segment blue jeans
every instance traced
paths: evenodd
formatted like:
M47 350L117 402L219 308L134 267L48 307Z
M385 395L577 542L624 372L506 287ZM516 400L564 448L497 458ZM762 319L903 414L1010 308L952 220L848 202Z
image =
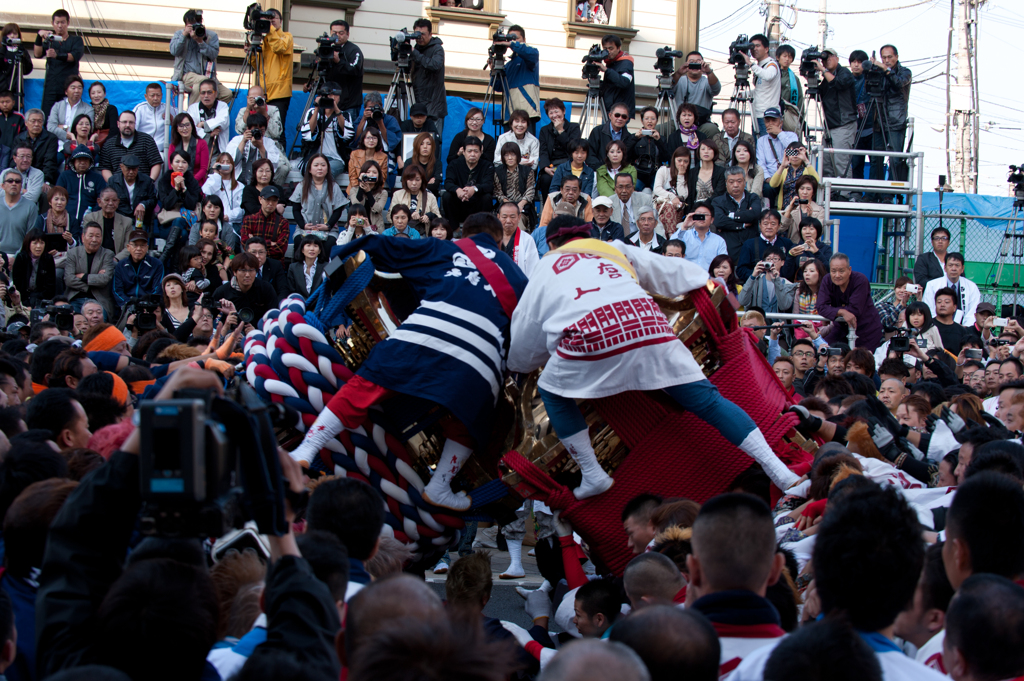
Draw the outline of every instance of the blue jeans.
M707 380L703 380L665 388L664 392L683 408L706 422L717 430L731 443L738 446L756 427L751 418L739 407L722 396L716 387ZM557 395L543 389L538 388L553 428L560 438L567 437L587 429L587 425L579 408L574 399Z

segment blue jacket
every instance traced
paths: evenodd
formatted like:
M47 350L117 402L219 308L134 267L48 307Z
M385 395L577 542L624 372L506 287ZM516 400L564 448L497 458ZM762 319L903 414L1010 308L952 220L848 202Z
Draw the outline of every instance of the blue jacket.
M98 206L97 198L99 194L107 185L101 173L93 168L89 168L83 175L79 175L75 170L67 170L62 172L57 179L57 186L63 187L68 192L68 200L66 209L69 215L69 227L76 240L80 240L81 234L81 220L86 213L96 210Z
M122 306L131 298L146 295L159 298L161 283L164 276L164 268L162 263L154 257L148 255L136 266L130 257L115 263L113 291L117 305Z
M510 91L511 110L522 109L528 111L531 118L536 119L540 118L539 73L539 51L535 48L519 42L512 42L510 46L512 56L504 67ZM496 91L501 91L499 83L494 83Z
M580 176L581 192L590 196L594 196L596 177L595 170L588 165L584 164L583 170ZM571 161L567 161L557 167L553 176L550 191L548 192L553 193L559 191L564 178L573 175L571 167Z

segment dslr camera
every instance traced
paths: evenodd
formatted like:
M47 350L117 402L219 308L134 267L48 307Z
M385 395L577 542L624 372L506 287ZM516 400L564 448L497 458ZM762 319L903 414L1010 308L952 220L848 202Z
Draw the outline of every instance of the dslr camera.
M608 51L603 48L601 44L594 44L582 59L583 64L582 75L583 79L594 79L600 77L600 71L598 64L607 59L609 55Z
M285 499L296 509L303 508L308 495L292 493L283 477L278 458L275 428L291 428L296 422L295 413L278 404L264 403L251 387L241 382L228 390L224 398L217 397L209 390L179 390L170 400L144 401L140 404L140 488L143 504L140 527L144 535L168 537L220 537L232 528L240 528L249 520L255 521L260 533L281 536L288 530L285 514Z
M263 136L263 131L258 127L254 126L249 129L251 135L251 140L256 141L262 140Z
M206 38L206 29L202 22L203 20L203 10L193 10L195 18L192 29L194 35L199 38Z
M127 304L127 315L135 314L134 328L139 331L139 335L157 328L157 311L159 307L159 303L148 296L130 298Z
M410 31L404 28L390 38L391 58L393 62L396 62L403 66L408 67L409 59L413 49L413 42L417 40L422 36L420 31Z
M669 76L674 70L674 64L672 60L678 58L684 58L682 51L672 49L666 45L666 47L657 49L656 54L657 60L655 64L655 68L660 71L662 75Z
M271 23L275 15L270 12L264 12L258 2L249 5L246 9L243 21L243 26L245 30L249 31L255 36L261 37L269 32L272 24Z
M741 34L729 46L729 50L728 63L737 66L746 66L746 62L743 55L751 52L753 45L746 34Z

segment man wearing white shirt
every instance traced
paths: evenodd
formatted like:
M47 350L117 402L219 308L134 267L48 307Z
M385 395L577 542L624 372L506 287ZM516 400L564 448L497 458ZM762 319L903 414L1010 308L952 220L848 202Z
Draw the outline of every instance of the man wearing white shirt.
M645 205L637 210L637 231L628 238L628 243L656 254L664 254L664 249L667 239L655 233L657 221L653 207L649 205Z
M229 128L230 106L217 98L217 83L212 79L206 79L199 85L199 100L190 106L187 111L195 123L197 136L207 142L211 161L226 147L218 144L219 137L223 134L227 140Z
M768 38L760 33L751 37L750 41L752 49L750 53L741 53L754 77L754 84L752 98L752 113L757 123L759 135L765 135L767 131L765 121L767 109L777 107L781 99L781 72L778 64L770 55Z
M727 254L727 246L724 239L720 236L711 232L714 222L713 210L707 202L699 202L672 237L681 241L685 244L685 258L706 270L710 267L711 261L718 255Z
M527 277L539 259L536 243L530 235L524 234L519 227L521 214L518 203L506 202L499 207L498 216L503 228L503 237L500 245L503 251L509 255Z
M139 104L135 106L133 110L136 116L136 131L144 132L152 137L162 157L166 154L170 134L169 124L177 114L176 108L162 102L163 96L163 90L159 83L153 83L146 85L145 100ZM168 106L170 111L168 116Z
M980 302L980 292L976 284L962 276L964 269L964 256L957 252L948 252L945 258L946 276L928 281L922 299L929 307L933 316L936 316L935 295L941 289L948 288L953 290L956 294L955 301L958 309L954 314L954 321L962 326L969 327L975 323L975 315L977 307Z

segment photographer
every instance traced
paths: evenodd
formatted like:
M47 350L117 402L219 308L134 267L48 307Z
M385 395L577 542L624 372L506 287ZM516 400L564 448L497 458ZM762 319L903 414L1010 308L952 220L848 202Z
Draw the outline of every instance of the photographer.
M282 30L283 20L280 11L271 7L266 13L271 15L269 31L264 36L262 42L263 64L263 81L265 85L265 96L269 100L268 104L279 109L281 121L285 121L292 94L293 66L293 35ZM255 59L251 47L247 42L246 54L255 68ZM275 134L272 130L271 135L275 140L284 140L282 133Z
M525 43L525 31L521 26L513 25L504 32L508 40L493 42L492 48L508 48L513 53L505 67L505 72L509 89L510 107L512 111L523 110L529 113L529 131L531 135L536 135L536 123L540 118L539 57L539 51ZM500 92L500 84L492 77L492 84ZM493 56L487 62L489 68L493 65ZM504 55L504 49L500 51Z
M216 99L228 104L232 99L232 92L216 80L216 60L219 53L219 39L217 33L206 29L202 22L202 10L189 9L183 16L184 28L176 31L170 42L169 51L174 57L174 69L171 80L179 81L183 90L188 92L190 110L200 97L202 84L208 79L212 80L215 87ZM193 119L199 121L198 116L193 115Z
M872 149L878 151L893 151L900 152L904 151L908 114L908 107L912 76L911 70L899 63L897 49L892 45L885 45L880 49L881 61L872 58L873 67L882 70L882 99L873 124ZM890 158L890 179L902 181L907 179L907 164L905 159ZM882 156L871 156L871 180L883 180L885 171ZM892 202L889 194L879 198L880 202Z
M265 89L259 86L251 86L247 92L246 106L239 109L234 122L234 132L238 135L242 135L248 127L246 121L249 115L259 114L267 118L266 134L276 140L283 138L283 115L277 106L269 103Z
M634 117L635 103L634 58L621 49L621 39L612 33L602 37L602 47L609 55L602 61L596 64L604 76L600 86L600 93L606 109L610 114L616 104L624 104L628 113L627 121L623 121L623 126Z
M341 112L345 114L348 120L353 121L357 118L362 104L363 90L364 58L359 46L349 41L350 26L345 20L335 20L329 25L330 35L334 42L333 52L330 58L331 63L325 74L326 80L336 85L339 89L338 105Z
M704 135L708 137L714 137L720 131L710 120L714 104L713 99L721 93L722 85L709 63L705 62L700 52L692 51L686 55L686 64L682 66L673 74L674 98L677 105L688 103L694 106L697 112L697 124Z
M862 120L867 116L867 106L870 100L865 87L865 75L864 66L869 60L867 53L862 50L854 50L851 54L849 60L849 68L855 79L855 87L858 115L858 128L862 127L860 135L856 142L856 149L866 151L872 150L871 144L873 133L873 125L871 120L866 121ZM864 172L865 158L863 154L851 158L852 177L858 179L864 179Z
M856 82L851 71L839 64L839 56L832 50L821 50L821 61L815 61L814 66L822 78L818 88L828 134L825 139L830 141L829 147L839 149L855 149L858 124L856 90ZM850 165L852 156L825 153L822 170L823 176L844 178L849 176Z
M778 106L781 98L781 76L778 63L770 57L768 37L757 33L749 39L752 46L751 53L744 52L740 53L746 62L755 78L753 88L752 105L752 114L757 122L759 137L767 134L764 118L766 109Z
M83 39L77 35L69 35L70 15L65 9L58 9L51 16L53 30L41 29L37 34L33 51L35 59L46 58L46 70L41 108L48 119L53 105L63 97L68 77L80 75L79 65L84 53L85 48Z
M383 111L383 98L379 92L368 92L364 98L362 115L358 119L353 136L348 147L353 150L358 149L365 129L369 126L378 128L381 132L381 149L387 153L389 161L388 167L381 166L382 170L386 173L388 186L392 186L396 168L400 161L402 138L401 126L398 119ZM432 120L440 136L441 122L435 121L428 116L428 120Z
M245 184L251 184L253 180L252 175L252 166L258 159L268 159L273 165L275 183L282 184L286 181L290 166L282 156L277 143L267 135L267 118L261 114L250 114L246 120L246 131L237 138L238 142L234 151L234 160L238 182Z
M412 71L411 75L413 90L416 101L427 105L429 119L434 123L439 135L443 135L444 120L447 114L447 108L445 82L445 55L441 40L432 35L432 25L430 19L420 18L413 25L413 30L421 33L416 42L416 47L411 51ZM392 143L397 147L397 142Z
M321 154L329 160L331 175L336 178L345 172L349 152L347 143L355 136L352 121L347 112L342 111L339 106L342 91L336 83L327 82L322 85L316 106L310 107L300 129L300 133L303 141L303 167L314 154Z
M24 107L23 78L33 71L32 54L27 49L26 45L20 44L21 34L20 27L15 23L7 23L0 32L0 86L0 90L6 90L10 92L11 100L11 111L3 111L5 119L11 116L11 112ZM0 138L0 142L8 146L19 131L9 138ZM6 44L17 39L20 43L15 46ZM20 70L21 80L15 77ZM16 115L20 119L20 113ZM12 52L11 47L15 48Z
M797 285L784 279L780 274L785 258L783 250L775 246L769 246L763 251L761 260L756 263L740 292L738 299L741 306L748 309L753 305L767 313L773 313L782 310L788 311L792 306Z
M113 293L116 304L123 308L130 299L148 296L157 297L160 292L160 285L164 275L164 268L160 260L148 254L148 244L149 236L143 230L133 230L129 236L128 257L116 263L114 269Z
M252 323L257 321L269 310L277 306L279 302L278 294L269 282L256 276L260 267L258 258L246 251L235 256L229 265L232 278L231 282L222 285L213 292L212 301L219 305L221 300L227 300L233 303L240 319L244 324L244 333L252 329Z

